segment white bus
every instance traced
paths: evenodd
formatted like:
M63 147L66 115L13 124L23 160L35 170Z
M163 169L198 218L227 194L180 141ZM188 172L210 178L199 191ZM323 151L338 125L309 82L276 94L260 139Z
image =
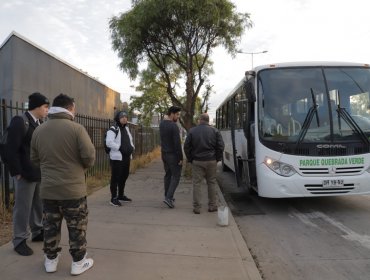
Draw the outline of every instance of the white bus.
M245 73L245 76L218 108L216 114L216 125L224 138L225 148L222 164L224 169L230 169L235 172L238 186L247 186L249 190L256 191L261 197L305 197L362 194L370 194L370 103L369 99L370 85L370 68L367 64L330 62L306 62L302 63L287 63L259 66Z

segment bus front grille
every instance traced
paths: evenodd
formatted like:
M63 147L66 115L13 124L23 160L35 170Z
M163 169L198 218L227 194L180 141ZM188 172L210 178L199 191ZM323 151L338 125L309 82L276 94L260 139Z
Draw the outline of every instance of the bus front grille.
M343 194L348 193L354 190L354 184L344 184L344 186L342 187L328 187L324 188L322 184L306 184L305 187L311 194L315 194L319 195L326 194L332 194L330 195L337 194Z
M364 167L362 166L356 166L354 167L338 167L334 168L334 167L325 168L319 167L321 168L300 168L299 170L303 176L314 176L321 175L319 176L326 175L331 176L336 175L340 176L341 175L354 175L361 174L363 171Z

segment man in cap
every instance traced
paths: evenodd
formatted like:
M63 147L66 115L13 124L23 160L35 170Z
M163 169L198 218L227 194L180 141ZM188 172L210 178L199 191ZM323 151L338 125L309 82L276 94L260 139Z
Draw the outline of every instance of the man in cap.
M42 122L48 113L49 101L45 96L37 92L30 94L28 101L28 111L21 116L16 116L12 118L8 130L8 140L6 146L6 154L7 162L11 176L13 176L15 183L15 187L14 191L15 197L15 202L13 210L13 242L14 250L19 254L23 256L28 256L33 254L33 250L27 245L26 240L30 237L29 226L32 234L32 242L43 241L42 210L42 202L40 196L40 180L41 178L40 169L32 164L30 160L30 143L34 131Z

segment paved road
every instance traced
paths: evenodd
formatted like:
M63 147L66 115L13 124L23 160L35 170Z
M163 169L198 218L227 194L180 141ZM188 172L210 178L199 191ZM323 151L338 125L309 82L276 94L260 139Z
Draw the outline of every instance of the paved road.
M265 280L318 280L322 279L349 280L370 280L370 196L326 197L320 198L272 199L261 198L255 195L247 195L243 190L239 190L234 187L235 181L232 173L221 173L219 180L221 187L248 246Z

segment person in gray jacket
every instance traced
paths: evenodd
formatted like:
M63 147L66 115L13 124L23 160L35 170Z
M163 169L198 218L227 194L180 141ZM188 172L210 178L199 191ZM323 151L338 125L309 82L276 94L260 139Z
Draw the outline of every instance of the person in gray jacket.
M35 130L31 142L31 160L41 168L41 179L40 194L43 204L44 247L45 259L44 264L46 272L56 272L61 250L59 245L61 237L61 228L63 217L66 221L69 234L69 251L72 256L71 275L79 275L93 266L93 259L86 257L86 234L88 218L87 193L85 174L86 169L93 166L95 161L95 148L85 128L74 121L75 109L74 99L64 94L60 94L55 98L49 111L49 120Z
M217 195L216 188L217 184L216 177L216 170L217 162L221 161L224 148L224 143L220 132L215 128L209 125L209 115L203 112L200 117L198 126L191 128L188 134L184 145L184 149L188 162L192 163L193 191L193 212L200 215L202 195L201 187L202 181L205 177L208 187L208 211L211 212L217 211Z

